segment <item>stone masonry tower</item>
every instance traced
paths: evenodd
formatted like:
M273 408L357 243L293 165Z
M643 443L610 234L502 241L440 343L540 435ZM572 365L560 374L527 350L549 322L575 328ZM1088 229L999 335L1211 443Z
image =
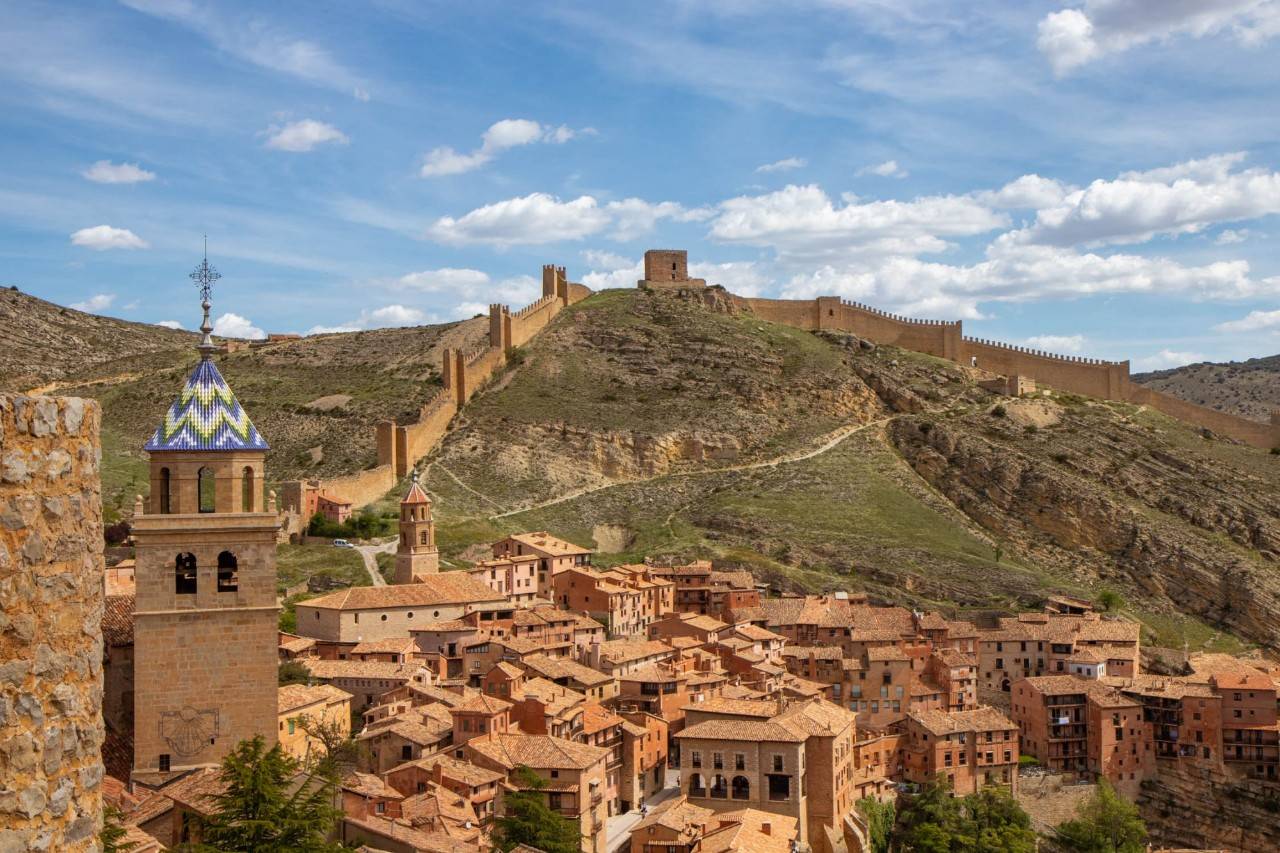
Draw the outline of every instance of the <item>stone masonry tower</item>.
M201 285L204 313L200 360L145 448L150 453L150 498L145 513L139 497L133 523L136 556L134 780L157 785L189 769L217 764L240 741L261 734L271 746L277 739L277 624L275 544L279 523L272 496L263 499L264 465L267 446L214 364L208 285L218 276L205 261L192 277Z
M433 503L418 482L416 471L412 477L412 483L400 506L400 538L396 554L394 579L396 584L407 584L421 581L425 575L439 573L439 558L431 509Z

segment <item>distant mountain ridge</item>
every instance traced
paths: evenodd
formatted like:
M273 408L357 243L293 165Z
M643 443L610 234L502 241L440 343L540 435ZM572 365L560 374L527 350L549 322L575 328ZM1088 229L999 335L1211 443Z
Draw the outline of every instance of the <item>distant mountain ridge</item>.
M1268 422L1271 411L1280 410L1280 354L1245 361L1220 363L1203 362L1165 370L1131 375L1133 381L1193 403L1261 422Z

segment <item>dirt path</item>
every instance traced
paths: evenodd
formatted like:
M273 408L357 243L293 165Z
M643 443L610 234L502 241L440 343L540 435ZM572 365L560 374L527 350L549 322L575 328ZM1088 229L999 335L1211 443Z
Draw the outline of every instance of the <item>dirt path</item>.
M373 586L387 586L386 582L377 567L376 555L380 553L394 553L397 545L397 540L393 539L377 545L359 545L355 547L362 557Z
M612 488L663 479L688 478L775 467L811 459L831 450L856 433L887 423L893 417L886 417L871 422L847 425L830 434L822 444L805 451L788 454L771 459L752 463L694 471L663 474L582 489L526 507L493 514L492 519L503 518L553 506L590 494ZM496 506L496 502L472 490L446 470L447 474L464 487Z

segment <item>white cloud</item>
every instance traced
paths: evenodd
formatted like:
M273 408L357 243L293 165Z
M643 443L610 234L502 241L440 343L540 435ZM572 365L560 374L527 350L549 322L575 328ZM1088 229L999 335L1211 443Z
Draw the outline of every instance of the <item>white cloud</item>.
M889 160L881 163L863 167L857 170L856 176L873 175L882 177L903 178L908 176L909 172L901 168L896 160Z
M582 258L594 269L605 268L612 269L632 265L632 260L611 252L593 249L588 249L581 252Z
M95 313L100 312L110 307L114 302L116 298L115 294L100 293L95 295L84 301L72 303L69 307L82 312Z
M1010 210L1043 208L1058 204L1070 193L1077 189L1053 179L1044 178L1034 174L1020 176L997 191L984 191L973 194L976 199L993 207Z
M692 278L704 278L709 285L714 284L722 285L731 292L740 296L751 297L759 296L771 282L771 278L762 271L754 261L734 261L719 263L693 263L689 265L689 273Z
M804 158L790 157L768 164L764 164L757 167L754 171L757 173L768 173L790 171L804 167L808 164Z
M1202 353L1187 351L1175 351L1168 349L1163 349L1155 354L1135 359L1136 366L1150 370L1166 369L1206 361L1206 356Z
M347 322L334 325L317 324L306 330L305 335L315 335L358 332L386 328L398 328L424 325L440 321L433 315L419 309L397 304L392 304L373 310L362 310L359 316Z
M204 5L190 0L123 0L124 4L137 11L174 22L191 30L225 53L243 61L315 84L344 92L352 92L359 99L364 86L360 78L331 56L327 50L314 42L294 37L264 19L237 12L224 16L218 14L219 7L215 4Z
M714 215L714 211L706 208L687 209L678 203L669 201L657 203L651 203L638 198L629 198L618 201L610 202L604 207L613 219L613 230L610 238L620 241L629 241L652 231L657 221L667 219L679 222L704 221Z
M291 152L307 152L322 144L331 143L344 145L349 143L348 137L335 127L326 123L310 119L305 119L278 126L274 126L268 129L267 148Z
M474 170L488 163L504 150L539 142L554 144L562 144L580 135L594 135L596 130L589 128L575 130L566 126L550 127L528 119L503 119L490 126L483 135L481 146L469 154L463 154L448 146L437 147L428 153L420 170L421 177L435 177L459 174Z
M533 193L526 196L509 199L475 209L459 218L441 217L427 229L427 236L442 243L459 245L478 244L501 246L548 243L567 240L577 240L605 229L610 223L610 214L600 207L593 197L585 195L565 203L547 193Z
M221 337L261 340L267 338L265 331L257 327L247 318L237 314L228 312L221 315L214 321L212 333Z
M488 274L478 270L463 268L441 268L439 269L409 273L396 280L399 286L424 292L438 292L462 289L472 289L488 285L490 280Z
M1087 187L1067 194L1060 202L1038 209L1034 224L1018 233L1019 241L1063 246L1145 242L1158 234L1194 233L1214 223L1243 220L1280 212L1280 173L1261 168L1231 171L1244 157L1237 153L1196 160L1161 169L1125 173L1115 180L1096 180Z
M370 99L370 94L367 89L358 86L353 89L353 97L358 101L367 103Z
M127 229L117 228L107 225L101 225L78 230L71 235L71 244L101 251L115 249L144 249L149 248L149 244L131 231Z
M179 321L173 320L163 320L158 322L154 325L176 330L181 330L185 328Z
M1216 245L1227 245L1240 243L1245 241L1249 237L1251 233L1249 229L1223 229L1214 240Z
M944 238L978 235L1009 224L1007 217L968 197L948 196L921 197L907 203L892 200L863 203L852 197L839 207L817 185L791 186L765 195L736 197L723 202L711 224L710 237L723 242L774 247L782 259L810 263L829 259L873 255L913 255L925 252L937 252L949 247Z
M1084 335L1080 334L1073 335L1043 335L1033 336L1025 339L1024 344L1029 347L1044 351L1058 353L1078 353L1082 351L1086 340Z
M92 182L108 184L128 184L151 181L155 179L155 174L139 167L137 164L125 163L116 164L106 160L100 160L81 173L83 177Z
M1167 41L1177 36L1204 37L1226 32L1248 47L1259 44L1280 33L1280 2L1274 0L1129 0L1086 0L1082 9L1069 8L1050 13L1039 22L1037 46L1059 77L1083 65L1104 56L1156 41Z
M1280 309L1267 311L1261 310L1251 311L1247 316L1238 320L1224 322L1215 326L1215 330L1232 333L1265 331L1280 332Z
M598 268L586 273L582 277L582 283L594 290L625 288L634 288L638 280L643 278L643 261L630 262L613 255L612 262L599 264Z
M1236 299L1280 295L1280 277L1260 280L1251 279L1247 261L1223 261L1192 268L1169 259L1123 254L1101 255L1057 247L1020 245L1001 236L988 247L985 260L969 266L955 266L905 257L890 257L877 262L823 267L793 277L783 288L783 296L802 299L832 293L909 315L922 317L980 319L979 303L1063 299L1105 293L1180 294L1193 299Z

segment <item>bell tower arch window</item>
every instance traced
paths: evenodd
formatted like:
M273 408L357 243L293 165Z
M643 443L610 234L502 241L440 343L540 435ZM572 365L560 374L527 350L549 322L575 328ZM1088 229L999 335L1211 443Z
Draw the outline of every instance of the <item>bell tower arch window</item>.
M197 591L197 563L195 555L189 552L178 554L175 560L175 594L180 595L194 595Z
M238 565L236 556L228 551L223 551L218 555L217 570L217 592L233 592L238 590Z
M159 512L162 514L169 514L172 512L171 505L171 480L170 469L167 467L161 467L159 474Z
M207 466L199 469L198 476L198 500L200 513L212 513L216 511L216 489L214 471Z
M251 466L245 466L242 473L242 512L253 512L255 501L255 484L254 471Z

